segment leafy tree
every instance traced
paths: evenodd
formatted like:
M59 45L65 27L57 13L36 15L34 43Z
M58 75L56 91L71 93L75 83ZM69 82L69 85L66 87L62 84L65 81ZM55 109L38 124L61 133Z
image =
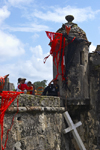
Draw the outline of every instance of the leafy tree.
M38 87L44 87L44 89L47 85L46 86L47 80L43 80L41 81L37 81L33 83L35 87L36 90Z

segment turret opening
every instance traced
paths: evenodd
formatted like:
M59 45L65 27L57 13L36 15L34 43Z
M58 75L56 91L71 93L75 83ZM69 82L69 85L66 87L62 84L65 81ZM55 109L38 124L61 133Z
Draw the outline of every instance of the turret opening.
M82 51L80 51L80 65L84 65L84 52Z

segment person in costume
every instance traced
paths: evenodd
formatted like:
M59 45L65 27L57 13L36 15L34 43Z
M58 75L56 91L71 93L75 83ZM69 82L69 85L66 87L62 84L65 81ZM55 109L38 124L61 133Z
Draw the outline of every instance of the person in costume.
M26 94L28 90L28 87L25 83L26 78L21 78L21 81L19 85L18 86L18 90L19 88L21 92L22 91Z
M33 88L32 95L35 95L35 87L34 83L32 84Z
M31 81L27 81L29 82L27 83L28 89L27 94L32 94L33 90L33 87Z

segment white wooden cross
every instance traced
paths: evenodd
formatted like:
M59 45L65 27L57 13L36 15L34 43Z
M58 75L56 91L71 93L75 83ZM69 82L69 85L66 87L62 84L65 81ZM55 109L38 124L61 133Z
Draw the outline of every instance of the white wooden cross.
M68 128L64 130L64 134L69 132L72 131L72 133L80 149L81 150L86 150L86 149L78 133L76 128L81 125L82 125L81 121L75 124L73 122L67 110L64 114L64 116L69 126Z

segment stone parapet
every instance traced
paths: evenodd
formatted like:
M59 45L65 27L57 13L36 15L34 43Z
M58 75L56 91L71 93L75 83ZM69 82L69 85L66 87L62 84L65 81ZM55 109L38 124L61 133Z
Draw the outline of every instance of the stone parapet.
M22 107L28 106L26 107L30 106L34 106L49 107L60 107L60 97L47 96L43 96L37 95L36 96L28 94L20 94L19 99L18 97L19 101L19 106ZM17 99L15 100L14 101L11 106L12 106L16 107L17 105Z

